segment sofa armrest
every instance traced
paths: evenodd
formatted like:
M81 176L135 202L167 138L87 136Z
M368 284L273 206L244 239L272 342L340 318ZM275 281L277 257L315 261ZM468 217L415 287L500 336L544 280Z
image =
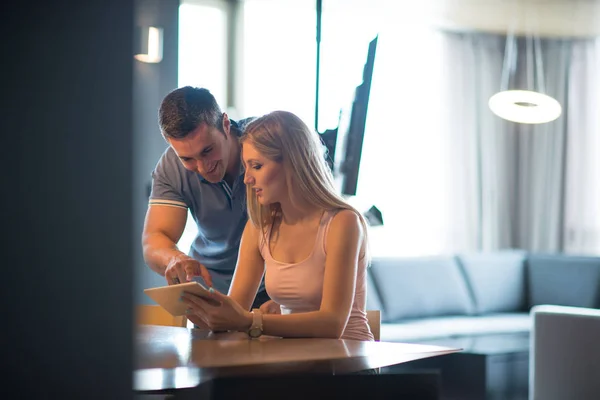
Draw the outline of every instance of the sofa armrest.
M546 305L532 307L533 328L531 336L529 399L539 400L579 399L577 400L597 399L600 392L600 370L598 366L600 359L600 347L598 343L600 336L600 310L583 308Z

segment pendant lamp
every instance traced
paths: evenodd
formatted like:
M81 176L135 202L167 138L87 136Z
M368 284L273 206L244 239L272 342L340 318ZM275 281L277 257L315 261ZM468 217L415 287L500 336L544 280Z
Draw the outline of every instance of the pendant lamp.
M490 98L488 104L492 112L503 119L518 123L531 124L547 123L556 119L561 115L562 108L559 102L545 92L544 72L540 41L539 37L529 34L524 37L524 49L519 49L517 38L514 34L507 35L500 91Z

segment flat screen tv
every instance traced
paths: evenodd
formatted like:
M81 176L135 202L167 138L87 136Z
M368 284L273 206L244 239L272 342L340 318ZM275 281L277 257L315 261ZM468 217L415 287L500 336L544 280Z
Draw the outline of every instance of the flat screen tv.
M329 142L332 168L336 186L342 195L352 196L356 195L360 165L370 93L378 35L369 43L366 63L363 70L362 83L356 89L350 110L341 110L337 131L333 143Z

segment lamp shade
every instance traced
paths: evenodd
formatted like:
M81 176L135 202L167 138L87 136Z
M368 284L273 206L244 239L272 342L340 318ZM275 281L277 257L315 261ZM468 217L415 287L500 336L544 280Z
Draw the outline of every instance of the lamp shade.
M533 91L521 90L507 90L496 93L489 100L489 106L493 113L506 120L519 123L533 124L550 122L558 118L561 114L562 108L559 102L555 99L545 94Z
M503 119L518 123L535 124L551 122L559 117L563 111L559 102L545 92L543 62L539 37L529 35L525 38L524 49L519 49L517 39L514 35L508 35L506 45L500 91L489 98L488 104L492 112Z
M162 28L152 26L147 27L141 27L137 29L135 37L135 43L136 49L134 57L140 61L148 63L158 63L162 60L163 54L163 32Z

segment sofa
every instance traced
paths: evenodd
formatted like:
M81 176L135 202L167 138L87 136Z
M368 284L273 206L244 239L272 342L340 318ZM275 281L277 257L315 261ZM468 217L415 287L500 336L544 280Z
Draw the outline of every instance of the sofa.
M529 311L533 306L547 304L591 308L600 308L600 257L590 257L559 254L537 254L517 250L416 258L374 258L367 272L367 309L381 310L381 341L389 341L448 344L453 345L456 338L482 335L530 332L532 325Z
M530 335L534 323L529 310L538 305L556 305L596 309L600 308L600 257L533 253L520 250L502 251L413 258L374 258L367 272L367 310L377 309L381 311L381 341L417 343L456 347L463 349L463 355L451 355L401 366L398 370L404 370L414 365L439 369L442 374L442 384L469 385L476 380L473 375L476 370L484 370L478 394L469 397L465 392L454 398L526 398L528 382ZM487 355L495 353L495 358L489 357L479 364L464 355ZM517 392L523 397L502 395L492 396L481 393L504 393L509 389Z

